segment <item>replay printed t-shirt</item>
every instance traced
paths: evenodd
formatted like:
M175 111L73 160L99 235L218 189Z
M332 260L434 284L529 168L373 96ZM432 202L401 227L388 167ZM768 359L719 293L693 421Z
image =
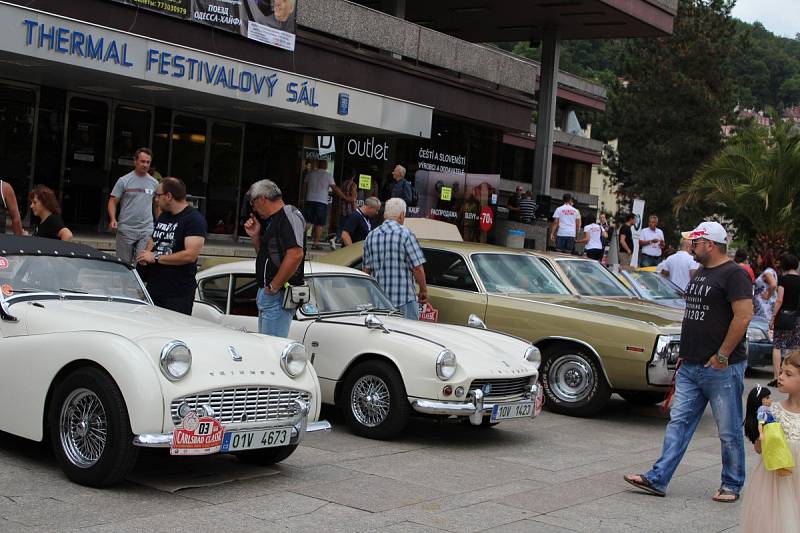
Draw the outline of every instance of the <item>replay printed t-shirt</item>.
M120 200L120 211L118 219L120 231L129 231L136 232L140 231L151 232L153 227L153 200L158 181L150 175L139 176L132 171L118 179L110 195Z
M200 212L193 207L188 206L178 214L173 214L165 211L159 216L152 234L154 252L163 256L179 252L185 250L185 238L195 236L207 238L207 222ZM197 267L196 262L182 265L175 265L153 264L149 265L147 288L151 291L163 296L180 295L193 291L196 287L195 278Z
M728 261L714 268L700 267L688 285L686 291L686 308L682 326L680 352L680 357L688 362L704 363L719 350L728 331L733 315L732 302L744 299L748 300L752 299L752 285L745 271L732 261ZM730 356L729 364L745 361L744 335Z
M580 215L577 209L570 205L564 204L556 209L554 213L553 218L558 220L557 236L562 237L576 237L576 221L580 219Z

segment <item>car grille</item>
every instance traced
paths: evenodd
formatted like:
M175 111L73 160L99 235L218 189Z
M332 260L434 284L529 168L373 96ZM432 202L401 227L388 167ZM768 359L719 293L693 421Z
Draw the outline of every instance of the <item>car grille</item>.
M488 400L497 399L507 399L510 397L522 397L530 391L531 381L531 376L503 379L480 379L474 380L470 386L470 390L480 389L484 391L484 398Z
M309 403L312 396L306 392L295 390L264 387L245 387L213 390L174 399L171 404L171 414L173 422L177 427L182 421L178 413L179 406L185 401L194 411L207 403L213 410L215 418L222 424L250 422L263 422L276 420L289 419L296 415L298 409L293 400L299 399Z

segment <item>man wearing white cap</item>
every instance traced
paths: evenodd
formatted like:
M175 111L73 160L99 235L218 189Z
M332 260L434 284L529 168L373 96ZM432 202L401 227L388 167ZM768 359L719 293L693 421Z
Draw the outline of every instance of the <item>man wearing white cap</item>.
M751 283L745 271L727 256L727 231L717 222L704 222L692 231L683 233L683 237L691 242L693 254L701 266L686 288L687 304L682 326L680 352L681 363L676 373L673 397L661 455L651 470L643 474L631 474L623 476L627 482L648 493L663 497L667 487L685 452L706 407L710 402L722 445L722 468L721 483L712 500L727 503L737 501L745 478L742 401L743 379L746 363L744 337L753 312Z

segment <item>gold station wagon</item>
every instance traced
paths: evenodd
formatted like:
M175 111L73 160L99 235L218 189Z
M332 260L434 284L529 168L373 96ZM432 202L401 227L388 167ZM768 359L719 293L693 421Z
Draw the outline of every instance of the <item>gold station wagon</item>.
M420 243L426 256L425 270L431 307L425 315L437 316L437 321L454 324L482 324L470 316L474 314L490 329L514 335L533 342L542 352L541 378L549 409L576 416L590 416L602 410L613 391L632 403L647 404L660 402L671 382L678 358L682 313L667 307L640 303L630 298L616 300L575 295L535 256L525 251L481 244L423 239ZM320 261L360 268L363 242L328 254Z

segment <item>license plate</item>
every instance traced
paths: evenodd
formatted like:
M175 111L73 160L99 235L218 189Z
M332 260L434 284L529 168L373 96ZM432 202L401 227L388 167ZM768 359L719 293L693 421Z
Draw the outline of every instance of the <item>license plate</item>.
M533 414L534 402L532 401L528 401L524 402L507 404L494 404L490 420L493 422L501 420L525 417L529 417Z
M290 442L292 427L280 427L267 429L235 431L225 432L221 448L221 452L229 452L264 448L288 445Z

